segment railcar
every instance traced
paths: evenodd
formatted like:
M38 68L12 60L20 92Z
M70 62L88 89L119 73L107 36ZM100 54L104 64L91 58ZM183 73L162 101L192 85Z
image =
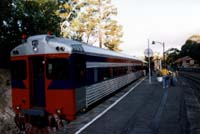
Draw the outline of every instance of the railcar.
M18 46L11 51L12 93L12 100L13 108L16 114L15 122L22 130L27 122L34 126L44 127L49 126L54 127L58 125L58 121L63 120L74 120L76 117L76 113L81 110L87 108L94 103L142 76L143 74L142 68L143 62L135 58L119 53L85 44L77 41L53 36L54 35L38 35L29 37L24 43Z

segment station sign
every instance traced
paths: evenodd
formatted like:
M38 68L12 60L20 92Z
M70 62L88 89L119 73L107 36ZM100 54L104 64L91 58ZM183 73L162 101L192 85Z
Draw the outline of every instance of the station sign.
M146 50L145 48L144 55L147 57L152 57L153 56L153 52L152 49L148 48Z

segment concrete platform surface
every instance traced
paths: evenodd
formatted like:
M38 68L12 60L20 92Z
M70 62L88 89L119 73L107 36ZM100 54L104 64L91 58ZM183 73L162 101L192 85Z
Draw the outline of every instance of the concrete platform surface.
M171 86L165 89L162 88L162 84L157 81L155 75L152 78L152 82L150 85L148 79L146 79L117 104L98 119L89 125L85 129L79 133L84 134L182 134L187 133L187 128L188 122L186 116L186 110L184 101L183 88L180 81L178 81L175 86Z

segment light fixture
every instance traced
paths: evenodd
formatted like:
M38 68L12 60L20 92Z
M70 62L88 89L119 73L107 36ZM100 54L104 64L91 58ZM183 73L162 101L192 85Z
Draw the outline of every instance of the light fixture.
M57 114L61 114L62 113L61 109L58 109L56 110Z
M60 47L61 52L62 51L65 51L65 48L64 47Z
M14 55L18 55L19 53L19 51L18 50L14 50L13 53Z
M59 51L59 47L57 45L56 50Z
M33 51L36 52L38 51L38 48L37 47L33 47Z
M20 108L20 106L16 106L16 110L19 110Z
M39 43L38 40L34 40L32 41L33 51L36 52L38 51L38 47Z
M59 51L65 51L65 47L62 47L56 46L56 50Z

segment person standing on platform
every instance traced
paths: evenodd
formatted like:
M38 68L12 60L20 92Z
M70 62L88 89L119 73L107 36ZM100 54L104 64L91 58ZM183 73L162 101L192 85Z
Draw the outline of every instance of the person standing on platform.
M171 85L174 86L175 86L177 81L177 77L176 72L172 72L172 81Z
M169 71L165 68L164 67L161 71L161 74L163 78L163 88L167 88L169 85Z

